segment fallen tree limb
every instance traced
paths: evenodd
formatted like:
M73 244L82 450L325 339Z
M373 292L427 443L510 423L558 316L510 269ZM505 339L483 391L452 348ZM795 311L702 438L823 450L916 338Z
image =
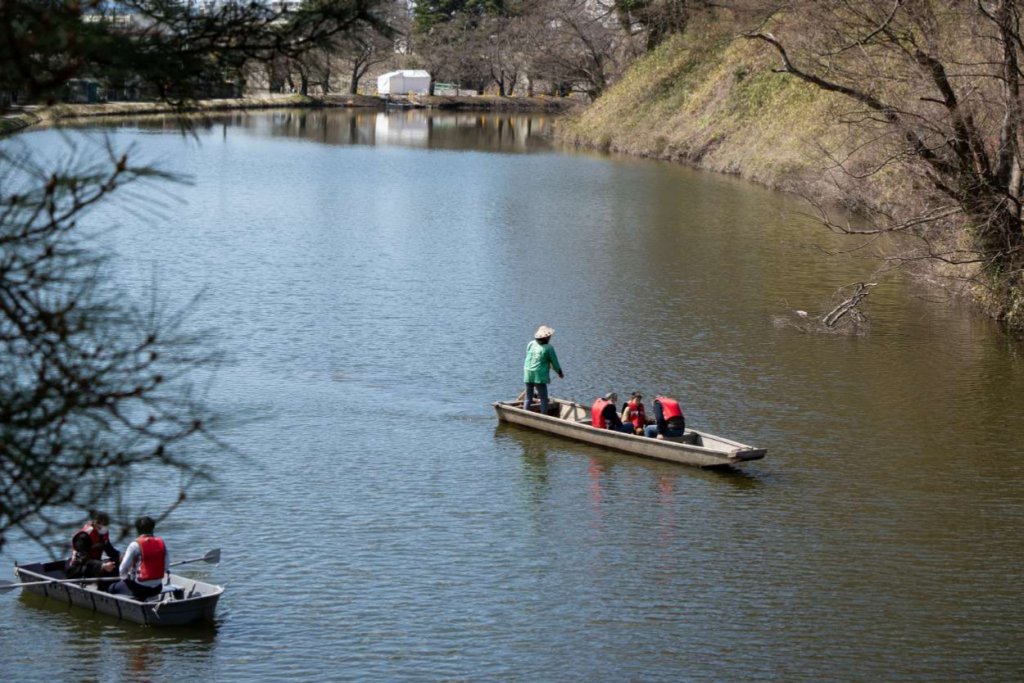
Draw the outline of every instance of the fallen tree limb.
M852 313L858 322L862 320L864 316L857 310L857 306L869 295L870 291L878 283L865 283L861 282L854 285L855 289L853 295L847 298L834 308L822 318L823 324L828 328L832 329L846 316Z

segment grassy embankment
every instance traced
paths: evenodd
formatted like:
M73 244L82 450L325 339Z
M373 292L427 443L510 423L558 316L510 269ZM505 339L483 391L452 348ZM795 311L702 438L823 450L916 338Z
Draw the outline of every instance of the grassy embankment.
M778 190L798 193L822 202L838 204L854 210L879 207L909 207L919 199L909 177L894 164L883 165L884 149L867 143L868 129L841 120L852 107L844 97L823 92L788 75L772 71L778 66L777 55L759 43L736 38L736 28L728 23L709 20L670 40L634 64L620 81L586 110L562 120L556 134L566 143L597 149L680 162L709 170L733 174ZM1012 315L1016 299L1024 300L1024 293L1013 289L996 294L977 286L967 290L982 307L1014 332L1024 332L1024 303L1018 316ZM955 288L962 273L934 260L909 264L919 276L938 276ZM879 171L860 178L834 171L836 158L848 163L852 150L861 151L850 170L858 172L879 166ZM887 240L875 245L888 257L899 247ZM967 241L967 232L962 228L949 239Z
M729 173L781 190L807 192L826 198L837 198L837 191L819 180L825 160L818 143L826 140L830 147L841 146L840 131L830 124L826 113L834 99L788 76L772 72L772 56L751 41L735 40L734 29L725 23L708 22L693 26L686 34L672 38L651 54L635 63L617 84L585 111L564 121L559 127L558 137L572 144L616 152L681 162L714 171Z

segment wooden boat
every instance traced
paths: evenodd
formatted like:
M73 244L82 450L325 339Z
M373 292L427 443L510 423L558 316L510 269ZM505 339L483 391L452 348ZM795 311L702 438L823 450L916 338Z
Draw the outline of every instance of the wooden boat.
M640 456L704 468L734 466L742 462L764 458L767 451L697 430L686 429L683 436L658 439L595 428L591 424L591 413L589 408L573 401L553 398L549 400L548 414L523 409L521 400L493 403L499 420L563 437Z
M71 605L110 615L116 618L151 626L174 626L212 620L219 597L224 591L223 587L170 574L170 583L162 594L143 601L137 600L130 596L114 595L105 592L97 587L97 582L86 580L69 583L48 582L25 586L24 590ZM19 581L26 583L41 581L65 579L65 560L17 565L14 572Z

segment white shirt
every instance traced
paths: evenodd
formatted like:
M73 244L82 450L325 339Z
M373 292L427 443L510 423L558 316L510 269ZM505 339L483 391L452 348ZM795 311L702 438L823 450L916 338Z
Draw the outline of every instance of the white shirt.
M138 581L137 578L142 556L141 549L137 541L132 541L123 555L119 569L119 573L122 579L131 578L141 585L148 586L156 586L162 584L162 578L143 581ZM165 549L164 565L164 574L166 575L169 570L169 555Z

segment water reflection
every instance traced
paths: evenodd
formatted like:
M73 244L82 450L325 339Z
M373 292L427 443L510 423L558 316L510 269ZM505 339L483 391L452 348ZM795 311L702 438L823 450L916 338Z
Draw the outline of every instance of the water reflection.
M545 488L549 486L550 469L557 457L564 456L577 460L580 455L586 457L586 468L592 500L599 503L602 496L602 479L617 469L633 476L641 472L650 474L654 480L659 502L670 502L675 495L678 478L689 477L727 483L736 491L753 491L762 485L762 475L756 470L749 471L737 468L723 468L701 469L609 451L596 447L535 432L500 422L493 432L498 449L511 446L520 454L528 480Z
M438 114L422 110L359 111L289 110L277 112L271 117L245 118L239 123L247 130L278 137L311 138L326 144L384 146L391 145L420 148L506 152L525 152L546 148L552 119L542 116L490 113L452 113Z
M75 680L151 680L160 672L175 670L175 678L185 678L208 671L214 656L219 626L215 623L203 623L190 626L152 628L122 621L108 615L91 612L23 591L17 602L27 613L24 619L18 619L21 637L27 642L46 642L47 654L45 661L33 660L33 670L40 674L40 666L54 675L73 670ZM12 674L18 671L17 661L7 670Z
M151 282L155 264L170 296L211 293L199 322L220 329L238 364L223 370L215 398L250 415L254 405L274 418L250 421L232 440L251 459L242 468L222 464L212 499L186 505L173 517L192 547L222 546L249 560L217 568L231 612L210 639L168 636L48 606L0 601L0 671L13 679L44 680L78 670L77 658L111 650L112 668L87 677L120 681L148 668L158 680L269 680L344 677L361 680L559 680L887 680L1016 680L1022 668L1021 502L1024 376L1020 359L989 328L949 309L929 309L897 288L871 295L878 325L864 339L824 339L769 327L770 316L862 274L801 246L821 234L795 218L793 200L732 180L652 163L524 152L545 142L513 118L454 114L449 122L417 112L332 111L232 113L192 140L143 130L174 123L126 122L111 137L196 179L174 221L131 221L111 239L126 288ZM522 344L541 319L557 324L559 354L569 373L558 395L587 399L606 387L678 393L695 427L769 448L769 457L740 471L705 471L611 452L514 427L494 427L489 402L519 392ZM332 580L286 581L252 553L277 558L289 577L319 547L326 559L313 563ZM59 135L44 131L23 136L38 155L58 145ZM425 148L464 149L463 145L515 154L425 154ZM27 557L36 551L14 541L4 552Z
M283 109L257 113L241 111L188 117L189 124L200 131L220 128L225 139L238 129L255 136L302 139L333 145L397 146L430 149L465 150L518 153L548 150L554 117L548 115L480 112L442 113L419 109L382 111L363 109ZM180 121L165 115L107 118L91 121L84 127L130 129L160 132L178 131Z

